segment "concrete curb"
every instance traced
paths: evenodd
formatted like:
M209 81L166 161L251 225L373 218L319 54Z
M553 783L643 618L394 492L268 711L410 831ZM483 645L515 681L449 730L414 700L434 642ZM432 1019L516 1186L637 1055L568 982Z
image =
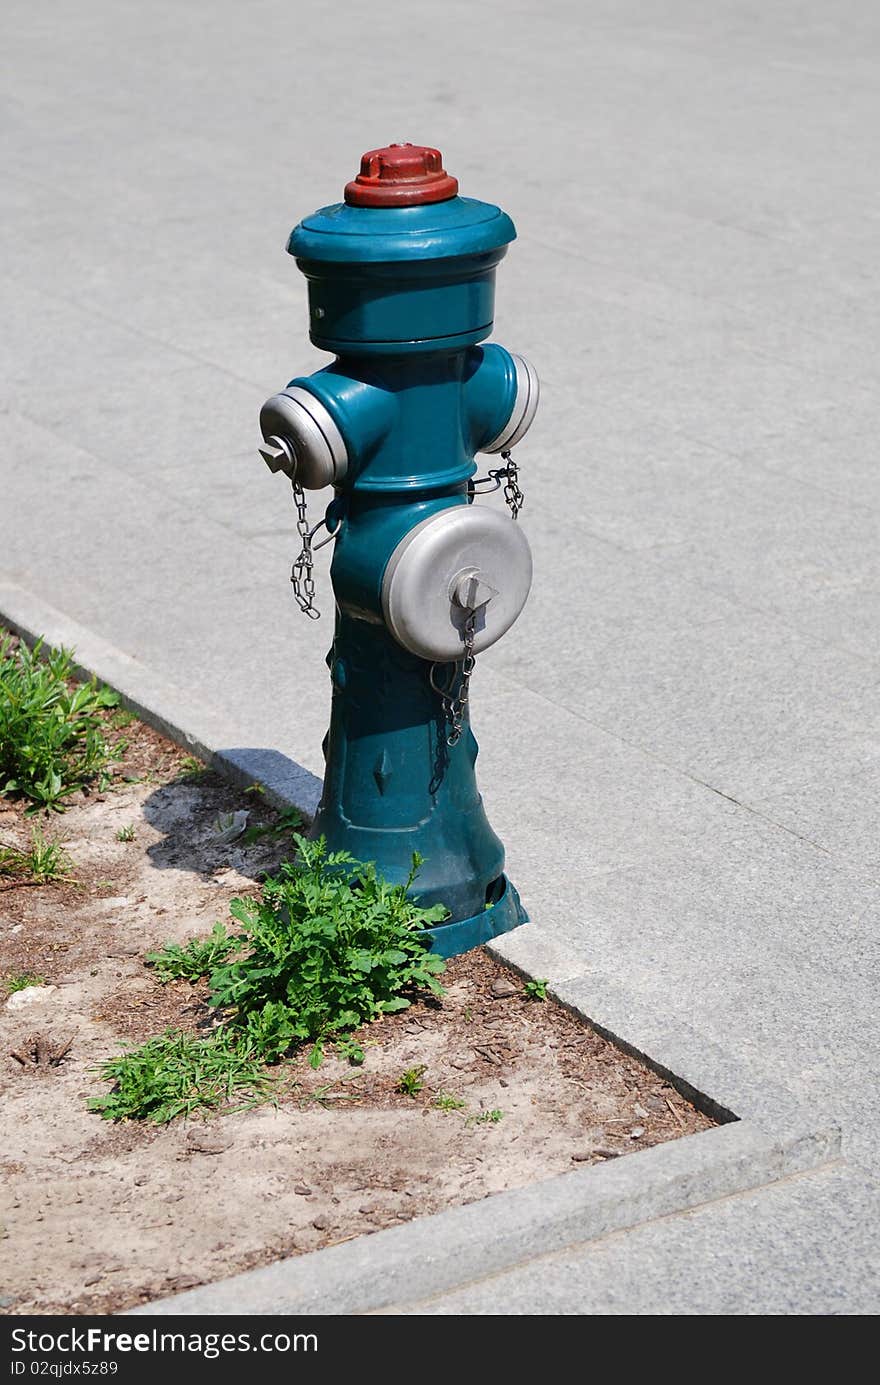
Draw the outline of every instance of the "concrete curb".
M414 1303L545 1254L762 1186L824 1164L840 1155L840 1130L830 1122L817 1129L785 1091L743 1084L742 1068L701 1036L674 1035L672 1046L658 1016L658 1029L643 1030L626 991L602 978L580 974L558 984L552 993L587 1023L662 1074L705 1111L726 1125L623 1158L582 1169L250 1272L132 1310L134 1315L246 1313L264 1315L296 1312L357 1314ZM322 785L314 775L277 751L234 748L225 718L131 657L13 582L0 579L0 620L31 644L39 638L76 650L76 671L105 681L140 718L239 784L262 783L271 802L313 815ZM538 973L548 959L548 939L530 924L491 947L503 962L526 975Z
M410 1305L541 1256L797 1174L833 1159L839 1152L839 1132L791 1132L783 1139L768 1136L749 1123L737 1122L599 1165L594 1165L292 1259L288 1259L131 1310L127 1315L208 1315L357 1314Z

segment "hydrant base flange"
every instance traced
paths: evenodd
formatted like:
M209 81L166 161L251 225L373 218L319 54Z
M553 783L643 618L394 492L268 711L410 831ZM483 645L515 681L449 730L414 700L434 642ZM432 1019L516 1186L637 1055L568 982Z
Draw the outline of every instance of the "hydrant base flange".
M495 938L529 921L529 917L514 886L505 875L500 878L497 901L488 904L479 914L466 919L440 925L424 931L422 936L430 940L432 953L443 958L454 957L491 941Z

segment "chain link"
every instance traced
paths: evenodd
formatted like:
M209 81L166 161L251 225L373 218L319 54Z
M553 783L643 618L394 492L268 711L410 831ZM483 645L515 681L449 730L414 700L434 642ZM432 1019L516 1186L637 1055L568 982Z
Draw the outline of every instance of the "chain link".
M293 588L294 597L300 609L311 619L320 619L320 612L314 604L315 588L313 573L314 564L311 533L307 516L307 504L303 487L294 480L292 484L293 498L297 513L297 522L296 527L301 540L301 551L292 566L290 578Z
M504 499L510 511L512 519L516 521L524 503L524 495L519 485L519 469L510 451L505 451L500 454L506 463L504 467L491 469L485 477L472 478L468 483L468 493L471 500L484 489L489 492L494 491L504 486Z
M504 488L504 498L510 510L512 519L516 521L524 503L524 496L519 486L518 479L519 474L517 464L513 459L510 451L504 451L500 454L506 465L506 470L497 472L499 477L506 477Z
M452 693L450 684L450 691L442 694L443 707L449 726L447 745L453 747L458 744L463 732L463 723L468 707L470 682L475 666L474 644L476 628L476 611L472 610L468 612L463 631L464 651L457 691Z

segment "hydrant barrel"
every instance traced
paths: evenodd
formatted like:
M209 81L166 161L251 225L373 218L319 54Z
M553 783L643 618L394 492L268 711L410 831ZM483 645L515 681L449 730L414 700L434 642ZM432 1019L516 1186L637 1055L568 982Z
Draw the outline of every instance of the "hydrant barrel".
M526 537L505 513L474 501L475 454L501 452L507 463L493 477L521 498L509 452L531 425L538 402L538 375L524 358L486 341L493 327L496 269L516 231L499 207L461 196L438 151L424 146L394 145L364 154L359 174L346 185L345 201L309 215L292 231L287 248L308 280L310 337L335 360L310 376L295 379L268 401L260 416L265 461L291 479L302 519L306 491L334 487L327 523L335 538L331 575L336 605L336 629L328 660L333 690L324 787L311 833L362 861L371 861L395 884L407 880L414 851L425 859L412 891L424 905L444 903L450 918L430 931L432 946L444 956L462 952L526 920L519 897L504 873L504 851L486 816L473 771L478 749L469 724L469 686L476 656L508 631L525 604L533 571ZM311 575L309 548L294 567Z

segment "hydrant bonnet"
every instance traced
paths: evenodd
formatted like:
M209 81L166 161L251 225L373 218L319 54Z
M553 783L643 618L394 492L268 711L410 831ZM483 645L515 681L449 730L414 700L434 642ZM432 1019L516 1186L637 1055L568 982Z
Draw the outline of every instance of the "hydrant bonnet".
M437 349L440 344L455 349L480 342L491 333L494 315L494 271L516 233L511 219L495 205L449 194L454 183L442 168L428 169L421 183L417 176L401 182L362 174L345 191L353 200L329 206L304 219L292 232L287 247L309 282L310 336L316 346L340 355L349 350L385 354ZM364 162L379 161L402 146L365 154ZM425 200L425 191L432 196L445 188L443 200Z

